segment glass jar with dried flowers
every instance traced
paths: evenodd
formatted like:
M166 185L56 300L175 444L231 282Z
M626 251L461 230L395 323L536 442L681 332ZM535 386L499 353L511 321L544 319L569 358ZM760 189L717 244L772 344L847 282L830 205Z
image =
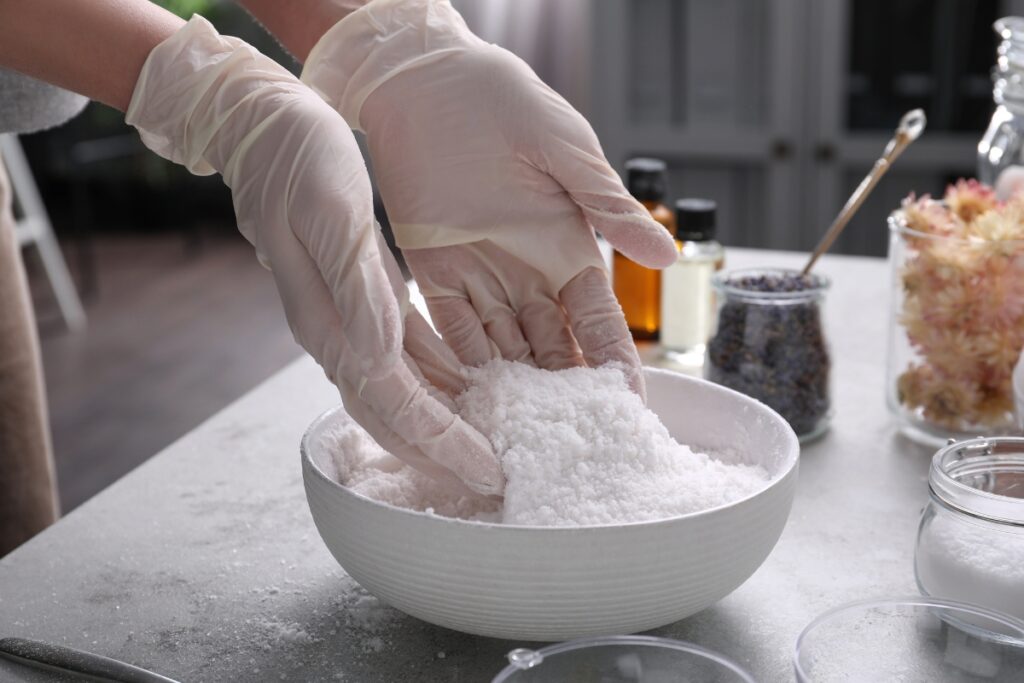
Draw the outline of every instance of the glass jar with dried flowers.
M1024 195L1001 203L990 188L972 180L962 180L948 188L942 201L910 195L888 219L891 233L889 253L893 290L891 309L887 387L889 409L898 417L903 432L916 440L934 445L951 438L1016 433L1012 373L1024 343Z

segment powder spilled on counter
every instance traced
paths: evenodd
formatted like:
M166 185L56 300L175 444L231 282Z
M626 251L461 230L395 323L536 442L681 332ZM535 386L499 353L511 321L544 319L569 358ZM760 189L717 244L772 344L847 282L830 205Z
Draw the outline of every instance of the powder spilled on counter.
M263 650L270 650L283 643L310 644L318 643L320 639L313 636L304 629L299 623L283 621L274 618L261 616L250 622L263 633L264 638L261 646Z
M354 637L363 653L373 653L382 651L390 642L389 634L400 614L355 584L343 601L345 621L345 627L350 637Z
M507 480L503 507L491 502L463 498L398 461L380 448L360 428L347 424L333 434L333 452L338 480L361 494L391 504L446 516L532 526L572 526L627 523L667 518L726 504L765 488L770 476L762 467L726 464L676 442L659 420L628 387L624 373L616 367L575 368L554 372L506 361L493 361L481 367L467 370L468 389L455 399L461 416L488 437L502 461Z

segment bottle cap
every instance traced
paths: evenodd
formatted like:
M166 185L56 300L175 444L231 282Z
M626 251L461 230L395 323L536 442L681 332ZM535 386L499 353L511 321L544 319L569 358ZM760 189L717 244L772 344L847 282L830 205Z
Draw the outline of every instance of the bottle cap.
M693 198L679 199L675 203L676 213L677 239L684 241L708 241L715 239L716 227L716 215L717 205L713 200Z
M664 161L651 158L634 158L627 160L625 165L627 176L627 187L630 193L638 200L659 202L663 200L667 191L666 165Z

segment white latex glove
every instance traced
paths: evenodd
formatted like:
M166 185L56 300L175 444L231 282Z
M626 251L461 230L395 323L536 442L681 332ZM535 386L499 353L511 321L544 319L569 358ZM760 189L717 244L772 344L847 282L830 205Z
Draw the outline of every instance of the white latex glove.
M482 494L498 494L504 485L500 467L488 441L454 414L450 398L424 384L427 378L453 394L460 389L459 364L415 310L404 316L408 303L404 283L374 221L371 190L363 160L350 130L335 112L283 68L238 39L220 36L206 20L197 17L151 52L141 72L126 117L151 149L201 175L219 171L232 192L239 230L255 246L259 260L272 270L295 339L313 356L340 390L347 409L383 447L426 473Z
M356 128L366 132L377 181L399 245L424 295L438 329L463 363L478 364L496 355L553 369L619 360L630 368L633 387L644 393L639 358L610 285L594 234L595 228L618 250L647 267L664 267L676 261L677 252L669 233L628 193L606 159L588 122L516 56L473 35L446 0L374 0L330 28L310 53L302 77Z

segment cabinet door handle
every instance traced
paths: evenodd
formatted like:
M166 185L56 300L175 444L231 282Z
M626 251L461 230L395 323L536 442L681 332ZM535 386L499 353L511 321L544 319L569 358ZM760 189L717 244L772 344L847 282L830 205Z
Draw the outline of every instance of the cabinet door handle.
M817 162L822 163L829 163L835 160L836 156L836 148L834 144L830 142L818 142L814 149L814 157Z
M793 145L788 139L782 138L777 138L772 141L770 147L770 155L773 160L778 161L784 161L793 157Z

